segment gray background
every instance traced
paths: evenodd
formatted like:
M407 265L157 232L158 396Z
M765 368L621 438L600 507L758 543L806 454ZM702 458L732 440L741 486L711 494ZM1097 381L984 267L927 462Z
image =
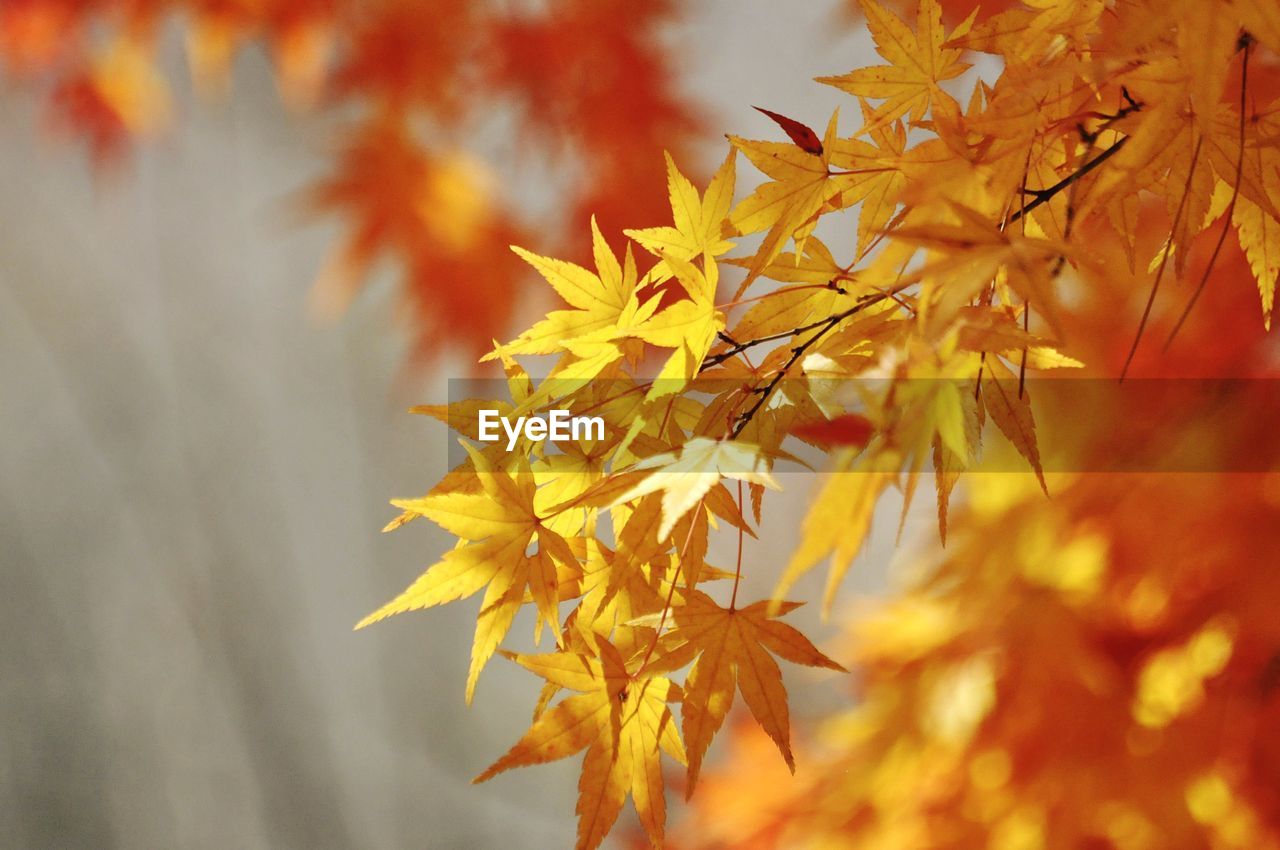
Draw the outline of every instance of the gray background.
M444 400L446 378L467 374L467 365L447 356L409 375L386 271L337 324L322 327L307 318L306 293L334 229L291 225L284 201L319 173L333 118L289 116L278 104L265 58L251 51L238 60L234 98L219 106L191 96L176 39L169 57L178 96L179 123L117 177L95 177L79 150L50 144L40 133L40 103L13 82L0 89L0 697L0 846L20 848L464 848L572 846L577 760L509 774L477 788L468 781L520 735L536 696L538 681L498 659L485 671L472 709L461 699L476 602L405 616L353 635L350 625L413 579L448 543L425 522L384 537L377 530L394 514L386 499L423 492L443 471L446 437L434 423L403 413L408 404ZM702 154L708 168L723 156L723 129L758 137L780 136L749 104L771 106L820 127L836 103L852 121L857 104L809 79L869 61L868 38L836 20L835 5L716 1L691 7L686 27L671 33L688 91L706 106L710 137ZM748 555L750 590L765 594L793 542L809 481L773 499L774 521ZM820 684L794 711L802 719L847 692L828 678L793 669L787 679L798 693ZM850 587L875 588L892 548L893 505L886 519ZM554 197L554 184L522 186L534 206ZM523 302L526 318L547 305L532 296Z

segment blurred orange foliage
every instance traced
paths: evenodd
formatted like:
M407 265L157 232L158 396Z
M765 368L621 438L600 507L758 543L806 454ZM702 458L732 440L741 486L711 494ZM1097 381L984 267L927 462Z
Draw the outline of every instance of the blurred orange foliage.
M703 769L699 794L667 845L678 850L802 850L853 847L869 850L1183 850L1280 847L1280 516L1280 473L1073 473L1048 474L1048 500L1030 475L975 475L964 508L952 514L948 542L890 598L867 602L842 621L842 660L859 674L847 709L829 717L796 745L797 775L791 777L769 756L767 739L752 723L736 723L724 758ZM1062 315L1062 336L1090 375L1113 379L1124 372L1168 378L1255 378L1273 382L1280 367L1275 340L1257 319L1256 277L1267 320L1277 273L1274 222L1266 215L1258 237L1236 206L1238 241L1265 244L1248 255L1219 221L1231 194L1222 190L1187 222L1189 243L1176 259L1175 299L1182 304L1200 285L1203 295L1186 314L1153 312L1143 339L1176 344L1135 344L1134 325L1154 284L1170 227L1178 229L1178 206L1149 194L1129 207L1079 222L1076 238L1088 248L1074 305ZM1050 411L1041 426L1058 421L1085 452L1106 458L1142 439L1158 453L1188 446L1213 469L1232 469L1246 454L1258 469L1280 470L1274 409L1225 396L1197 416L1158 419L1138 405ZM1217 78L1223 103L1246 101L1251 128L1273 119L1280 94L1275 50L1280 10L1263 2L1237 6L1271 34L1244 78L1238 59ZM988 35L1035 15L1104 13L1103 2L939 0L951 25L974 13ZM1274 154L1278 137L1264 132L1247 148L1260 158ZM1182 166L1176 186L1190 196L1195 169ZM1198 2L1166 4L1168 15L1197 14ZM1101 42L1109 37L1104 22L1087 32ZM1273 191L1278 173L1262 176ZM1233 114L1222 136L1236 132ZM1229 175L1235 160L1216 167Z
M232 61L245 46L260 42L272 56L282 100L293 109L328 109L350 116L332 171L310 192L313 207L345 218L350 231L321 273L314 300L324 312L344 305L380 258L391 258L401 270L405 305L420 355L452 343L477 354L508 327L523 272L507 248L512 241L530 242L492 162L486 162L470 135L500 112L512 112L522 168L540 162L568 172L558 197L567 222L584 226L592 211L607 229L660 218L665 211L662 149L683 150L698 129L690 105L674 92L672 63L656 33L676 16L668 0L510 4L437 0L9 0L0 6L0 58L8 74L48 93L52 127L83 138L99 165L119 161L133 140L159 135L173 120L171 96L157 56L167 27L178 22L195 84L209 95L228 94Z
M621 252L592 224L593 271L561 259L520 252L567 304L488 356L503 363L510 397L419 408L480 445L424 497L400 500L389 530L425 517L459 542L363 624L481 593L467 697L528 604L556 647L545 654L503 653L547 682L528 732L477 779L583 752L578 847L599 847L630 795L650 845L686 848L1174 850L1280 848L1280 484L1276 475L1227 470L1280 468L1275 409L1246 394L1172 416L1120 392L1114 405L1057 408L1047 392L1033 415L1022 372L1067 367L1111 387L1127 372L1171 378L1276 378L1277 348L1268 333L1280 263L1280 12L1274 0L1011 0L902 2L903 16L872 0L858 2L882 61L821 80L856 98L860 128L842 136L837 113L822 132L769 112L790 141L730 138L731 153L704 192L655 152L688 139L696 122L670 90L669 62L653 46L668 4L576 0L515 12L460 2L128 3L22 0L0 10L0 45L12 73L51 81L56 111L106 159L128 138L159 131L172 111L153 57L161 21L185 12L196 79L223 88L232 55L249 38L269 44L289 103L358 107L330 175L309 194L310 205L350 222L316 289L323 304L340 308L379 257L397 257L423 340L462 339L481 349L505 324L520 223L467 136L500 104L515 105L515 133L578 167L569 220L595 212L609 229L671 219L671 226L628 231ZM943 542L901 590L846 620L838 658L859 680L851 704L794 744L779 663L839 667L780 617L798 606L783 599L801 576L828 561L827 607L869 532L879 496L892 485L909 499L931 464ZM831 443L832 468L770 599L737 604L747 536L791 440ZM479 410L546 414L552 407L599 415L603 430L553 455L527 439L512 452L474 433ZM1079 458L1187 456L1215 472L1095 473L1045 464L1038 444L1069 443ZM663 755L685 765L701 790L683 821L667 831ZM841 263L814 230L821 218L856 211L854 256ZM1023 475L983 470L986 422L1027 465ZM738 295L759 281L782 283L751 299L716 302L721 271L747 270ZM738 535L734 572L706 563L713 529ZM886 389L844 402L829 393L831 381L867 378ZM734 204L738 152L767 178ZM517 357L556 356L549 378L535 381ZM726 719L738 695L768 737ZM995 56L996 80L969 76L975 53ZM722 727L731 741L726 760L702 759ZM760 234L752 255L720 259L740 238ZM699 587L731 581L727 606ZM710 377L725 386L699 395L694 382Z
M698 794L668 843L673 850L761 850L827 848L962 850L991 847L1108 850L1182 850L1280 847L1280 574L1273 568L1280 549L1280 476L1275 473L1084 473L1048 473L1048 500L1030 474L977 474L970 483L968 505L953 515L947 546L898 592L841 618L843 650L834 655L859 675L847 709L828 717L797 744L794 778L770 755L768 739L751 722L736 723L723 758L704 768ZM1220 258L1197 311L1170 352L1145 354L1136 367L1186 377L1250 376L1275 381L1275 345L1257 321L1248 265L1237 248ZM1245 451L1266 468L1280 468L1277 422L1240 399L1223 399L1208 417L1153 422L1136 405L1056 412L1085 446L1105 456L1142 434L1160 448L1189 444L1226 470ZM1069 320L1069 332L1094 373L1116 375L1124 364L1140 291L1118 276L1099 276ZM1187 274L1193 281L1210 260L1212 232L1194 247ZM1159 339L1171 326L1167 319L1151 331Z

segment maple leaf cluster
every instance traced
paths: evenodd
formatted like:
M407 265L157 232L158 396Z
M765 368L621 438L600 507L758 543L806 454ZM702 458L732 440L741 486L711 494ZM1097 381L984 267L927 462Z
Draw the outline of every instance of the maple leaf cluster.
M380 258L390 258L400 270L405 314L422 355L450 343L478 354L507 330L521 269L506 245L529 239L527 224L496 175L542 163L566 170L561 213L575 225L595 211L608 228L658 215L663 207L661 149L682 149L697 130L690 106L674 92L671 62L655 34L676 16L667 0L564 0L541 9L514 4L441 0L8 0L0 6L0 63L8 74L47 93L51 126L84 139L99 165L117 161L132 139L156 136L173 122L174 102L158 60L165 30L179 20L196 86L215 96L229 92L231 63L244 47L260 43L272 58L282 98L292 109L330 109L344 117L330 172L307 193L308 209L344 218L348 229L319 274L314 303L323 314L344 307ZM508 147L521 162L485 162L471 137L489 132L494 114L515 115L507 132L521 141Z
M1050 473L1048 500L1031 476L995 475L973 482L946 549L889 597L869 602L845 619L835 654L859 674L849 708L833 713L796 748L802 766L794 779L762 756L768 739L743 723L734 728L724 761L704 773L694 806L666 845L679 850L857 847L875 848L1090 847L1136 850L1280 846L1280 753L1274 733L1280 714L1280 586L1273 565L1280 546L1280 496L1276 475L1238 472ZM1259 470L1280 466L1274 395L1246 393L1225 403L1153 423L1138 403L1103 406L1076 420L1081 441L1103 452L1155 435L1161 452L1191 444L1221 469L1237 469L1244 456ZM1205 321L1187 327L1188 354L1169 357L1176 375L1275 376L1266 362L1269 343L1239 282L1251 274L1246 257L1238 250L1221 261L1202 303ZM1072 312L1087 360L1122 366L1135 312L1114 310L1119 287L1103 287ZM1193 281L1209 264L1211 241L1195 248L1187 264Z
M869 618L855 620L843 655L863 680L860 705L828 724L795 784L772 783L747 737L679 839L694 847L1267 847L1280 837L1276 749L1265 735L1276 719L1277 585L1273 569L1279 503L1272 476L1122 476L1046 468L1045 426L1066 422L1076 459L1116 451L1136 421L1149 454L1188 443L1207 469L1275 468L1274 409L1251 395L1201 414L1159 418L1123 391L1094 411L1036 409L1033 375L1144 376L1272 376L1266 343L1280 258L1280 19L1272 2L1041 0L946 22L938 0L921 0L907 19L872 0L859 5L884 63L820 79L853 97L853 127L832 115L823 132L768 110L788 142L729 137L728 157L702 193L667 157L671 224L628 231L619 247L592 225L594 269L516 249L567 304L486 356L506 370L505 395L418 409L459 432L468 457L422 498L401 500L393 528L423 516L457 537L459 545L366 622L483 593L466 696L526 604L536 609L535 640L550 635L552 652L507 654L546 682L530 731L479 777L584 752L578 809L580 850L598 847L630 794L650 845L664 843L663 755L686 767L686 793L698 787L705 757L737 697L789 769L796 763L779 660L836 670L841 667L781 618L797 605L785 599L800 578L827 562L826 611L863 544L882 493L897 488L909 505L923 476L932 475L945 557ZM783 567L753 562L750 549L776 469L818 446L828 470ZM490 408L515 417L562 411L603 419L605 437L549 444L524 439L512 450L477 439L477 412ZM739 600L743 572L775 574L772 599ZM706 562L713 532L737 538L732 570ZM734 194L740 155L765 178L749 195ZM1000 454L1018 457L1023 475L974 476ZM977 52L1001 60L995 80L969 73ZM951 499L962 479L970 502L956 523ZM844 257L818 233L848 233ZM738 278L735 295L723 301L721 279Z
M663 754L685 767L688 795L737 695L789 768L796 766L779 660L841 670L782 617L796 607L785 596L813 567L829 562L823 608L829 610L887 489L900 489L909 505L923 476L932 474L945 559L854 631L849 658L864 679L864 701L825 733L803 778L784 795L739 761L714 781L717 804L685 839L692 846L992 846L1205 846L1276 846L1276 750L1261 741L1275 717L1276 581L1252 553L1277 551L1275 482L1270 477L1142 480L1046 471L1029 373L1266 375L1265 338L1280 268L1280 93L1274 73L1280 21L1270 3L1054 1L944 23L941 4L922 0L910 21L869 0L860 5L884 63L819 80L852 95L859 120L847 135L835 113L822 133L767 109L789 141L730 140L728 156L702 193L667 156L671 224L626 231L621 253L593 222L594 270L516 248L567 304L487 356L506 370L506 395L419 408L460 433L468 457L422 498L401 500L394 528L423 516L459 538L457 546L366 622L483 593L466 698L525 604L536 610L535 640L550 634L552 653L508 655L546 682L529 732L479 777L584 752L579 795L579 849L599 846L629 794L653 847L664 838ZM776 467L807 444L827 452L828 469L771 598L740 602L741 572L773 567L751 563L750 547ZM1201 460L1212 469L1237 469L1241 451L1269 470L1279 461L1266 410L1239 409L1167 420L1157 437L1210 433ZM477 412L492 409L514 417L564 410L604 420L604 436L551 445L522 438L514 450L478 439ZM1072 429L1077 450L1106 452L1146 410L1121 394ZM965 476L1005 449L1022 459L1024 476ZM712 533L737 536L733 571L706 562ZM1002 59L997 79L964 79L974 51ZM765 179L735 202L736 166L741 154ZM963 523L951 522L951 496L960 480L972 480ZM1249 281L1263 309L1217 304ZM719 301L722 274L741 278L731 300ZM818 232L849 232L843 257ZM537 379L525 364L534 356L553 365ZM745 236L755 250L726 257Z

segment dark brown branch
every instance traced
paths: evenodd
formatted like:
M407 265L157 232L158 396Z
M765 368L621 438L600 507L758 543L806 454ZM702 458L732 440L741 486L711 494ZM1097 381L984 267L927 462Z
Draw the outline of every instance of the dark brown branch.
M758 345L781 340L818 328L830 321L830 317L808 324L777 333L741 342L737 342L722 332L718 334L721 339L731 344L730 348L706 358L699 369L700 373L716 366L749 349ZM886 295L882 293L876 293L862 297L859 301L859 307L882 300Z
M1240 92L1240 113L1238 137L1239 151L1235 171L1234 185L1230 201L1224 214L1223 226L1216 245L1199 283L1191 298L1165 342L1163 350L1167 351L1194 308L1205 289L1210 276L1215 266L1227 235L1231 228L1235 208L1239 197L1244 158L1247 115L1247 86L1249 62L1249 49L1253 39L1245 32L1241 37L1239 43L1243 53Z
M792 348L791 356L787 361L767 383L751 391L759 396L754 404L738 418L730 434L731 438L737 438L771 396L776 387L807 350L844 320L875 304L892 297L892 291L885 291L864 296L852 307L796 331L798 333L817 328L817 332L802 343Z
M1121 149L1129 139L1125 137L1116 142L1076 171L1061 180L1052 186L1044 189L1034 190L1027 190L1035 199L1010 217L1009 223L1017 221L1040 206L1047 203L1063 191L1096 169Z
M1204 139L1202 134L1197 140L1193 151L1185 186L1174 216L1169 240L1165 245L1159 266L1140 319L1134 339L1121 372L1119 380L1124 381L1136 355L1137 350L1145 331L1150 315L1173 249L1173 236L1178 232L1187 206L1187 202L1192 192L1192 184L1197 167Z
M808 349L845 319L870 306L893 296L892 290L861 297L858 303L849 309L813 323L775 334L737 343L726 333L717 334L721 339L730 345L728 349L706 358L699 369L700 373L720 364L757 345L788 338L812 330L818 330L811 338L793 348L789 359L767 384L752 389L751 394L759 396L753 405L739 417L731 432L731 437L736 438L745 428L767 401L783 378ZM1049 201L1099 167L1122 148L1129 138L1124 136L1079 169L1048 188L1030 191L1023 184L1023 195L1033 195L1034 201L1024 204L1003 223L1003 227L1023 219L1025 215ZM1143 108L1144 104L1133 99L1129 92L1122 88L1122 95L1127 103L1115 113L1103 116L1103 126L1091 133L1080 127L1081 136L1090 144L1114 123Z
M1140 111L1144 108L1145 104L1135 100L1128 91L1126 87L1121 86L1121 94L1127 104L1119 109L1114 113L1107 115L1098 114L1094 116L1102 120L1102 124L1097 129L1090 131L1081 123L1077 125L1077 129L1083 141L1092 146L1096 143L1101 134L1117 123L1130 115Z

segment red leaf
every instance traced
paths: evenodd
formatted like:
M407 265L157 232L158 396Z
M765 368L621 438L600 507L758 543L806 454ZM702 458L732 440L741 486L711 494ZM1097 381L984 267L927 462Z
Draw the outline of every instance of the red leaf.
M874 431L872 423L864 417L854 414L845 414L830 420L813 422L800 425L792 430L793 435L828 448L839 446L855 446L862 447L867 444Z
M803 150L811 154L822 155L823 147L821 140L811 128L804 124L764 108L753 106L753 108L769 117L780 126L792 141Z

